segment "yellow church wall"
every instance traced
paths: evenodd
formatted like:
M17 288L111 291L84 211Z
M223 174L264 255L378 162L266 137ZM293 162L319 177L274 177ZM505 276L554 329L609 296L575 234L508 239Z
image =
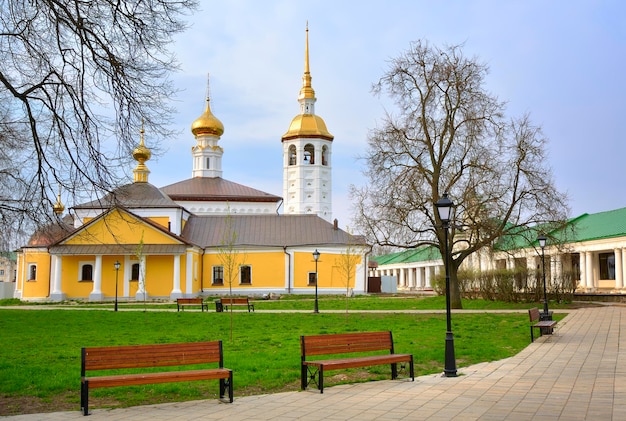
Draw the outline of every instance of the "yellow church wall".
M169 255L155 255L146 257L145 289L150 297L169 297L173 287L173 256ZM184 287L184 275L184 266L181 258L181 287L181 291Z
M152 221L165 228L169 229L169 224L170 220L169 217L150 217L146 218Z
M22 290L22 298L45 298L49 296L50 292L50 286L49 277L51 261L51 257L47 251L43 250L37 250L29 249L24 251L23 259L23 263L20 269L23 281ZM29 267L36 264L36 276L34 280L29 278Z
M247 265L251 267L251 284L240 284L240 277L239 270L232 280L232 287L243 288L283 288L285 284L284 280L285 266L285 255L281 249L280 251L240 253L235 257L238 268L243 265ZM202 272L204 289L217 288L221 289L229 286L228 274L224 272L224 284L212 285L213 277L213 266L224 266L221 261L218 254L210 254L208 253L203 256L202 264L203 268Z
M123 213L116 209L110 214L89 226L76 235L64 242L64 244L136 244L141 240L146 244L178 244L178 241L153 227L150 226L125 213Z
M94 271L95 269L95 257L87 255L80 255L76 256L62 256L61 288L68 299L87 299L93 288L93 281L83 281L79 279L79 268L81 262L88 262L94 265Z

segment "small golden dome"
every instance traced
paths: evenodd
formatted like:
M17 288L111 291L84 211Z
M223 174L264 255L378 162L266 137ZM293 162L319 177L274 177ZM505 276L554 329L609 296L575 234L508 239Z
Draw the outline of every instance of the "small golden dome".
M55 214L60 215L64 212L65 208L65 207L61 201L61 197L60 192L57 197L57 201L53 206L53 210Z
M312 114L301 114L294 117L287 132L282 137L283 141L301 137L318 137L327 140L333 140L334 136L329 132L323 119L319 116Z
M133 152L133 157L138 163L142 164L148 160L149 160L153 153L148 149L144 143L143 138L143 132L144 134L143 127L141 129L141 137L139 142L139 146L137 146Z
M197 119L192 123L191 130L194 136L206 134L220 136L224 133L224 127L220 120L213 115L210 108L209 100L207 98L206 104L206 108L203 114Z

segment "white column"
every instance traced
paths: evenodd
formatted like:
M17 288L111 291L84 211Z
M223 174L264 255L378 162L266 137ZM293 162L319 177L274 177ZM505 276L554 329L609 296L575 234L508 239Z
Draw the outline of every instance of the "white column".
M93 275L94 279L93 287L92 291L89 296L89 301L102 301L104 296L101 290L102 278L102 255L96 255L94 271Z
M584 288L586 288L586 252L579 252L579 273L580 271L579 287Z
M402 286L406 288L406 270L402 268L399 269L399 277L400 281L399 281Z
M62 301L65 299L65 295L62 290L62 281L61 283L62 275L62 260L60 255L54 255L52 262L53 273L52 280L52 290L49 298L53 301Z
M614 249L615 265L615 288L619 290L623 288L624 284L623 273L623 269L622 250L618 248Z
M423 289L424 287L424 272L425 268L419 267L416 270L416 285L418 289Z
M409 268L408 269L408 279L409 287L414 289L416 286L415 277L415 273L416 269L411 267Z
M622 271L622 279L623 283L622 284L622 288L624 288L624 281L626 278L626 248L622 248L621 251Z
M132 273L132 266L133 262L130 258L130 256L124 256L123 264L122 279L122 297L130 297L130 280Z
M195 274L193 269L194 263L193 255L190 251L186 251L186 269L185 267L186 274L186 288L185 295L190 295L193 291L193 282L195 279Z
M586 287L589 289L593 289L594 287L593 268L593 253L591 252L586 252L585 256L586 272L585 276L586 278Z
M171 299L182 298L182 292L180 288L180 256L181 255L177 254L173 256L174 260L173 269L173 288L170 294Z
M425 268L425 281L424 288L427 289L432 289L431 281L432 271L432 267L429 266Z
M138 288L135 295L136 300L143 300L148 298L148 294L145 287L146 277L146 256L142 255L139 262L140 268L139 266Z

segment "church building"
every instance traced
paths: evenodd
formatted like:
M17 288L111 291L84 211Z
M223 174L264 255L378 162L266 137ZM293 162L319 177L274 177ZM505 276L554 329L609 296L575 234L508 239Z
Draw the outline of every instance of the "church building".
M138 145L132 154L137 163L133 173L133 181L94 201L73 206L67 214L59 196L54 209L59 224L39 229L18 253L15 297L27 301L84 300L88 301L166 299L212 295L256 295L272 293L313 294L316 284L320 294L364 293L366 289L366 258L369 248L362 239L339 229L337 221L332 219L332 146L333 138L321 117L315 114L315 93L311 84L307 27L303 84L299 95L300 113L295 116L282 138L283 154L283 198L223 178L222 157L224 150L219 144L225 126L212 112L207 94L205 111L190 125L195 142L191 150L191 178L158 188L150 183L147 163L151 156L142 128Z

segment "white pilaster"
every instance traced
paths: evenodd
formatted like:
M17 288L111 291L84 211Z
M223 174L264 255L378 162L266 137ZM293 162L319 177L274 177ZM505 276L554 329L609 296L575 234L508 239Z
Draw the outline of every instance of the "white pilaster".
M96 255L95 257L94 278L93 287L92 291L89 296L89 301L102 301L104 297L101 289L102 283L102 255Z
M62 301L65 299L65 295L62 290L62 285L61 281L62 277L62 258L58 255L54 255L52 261L52 269L53 275L52 284L52 290L49 298L53 301Z
M173 260L174 265L173 270L174 271L173 276L173 288L170 294L170 299L182 298L182 292L180 288L180 256L181 255L177 254L173 256L174 262Z
M614 250L615 262L615 288L619 290L623 288L624 285L623 270L622 249L617 248Z

